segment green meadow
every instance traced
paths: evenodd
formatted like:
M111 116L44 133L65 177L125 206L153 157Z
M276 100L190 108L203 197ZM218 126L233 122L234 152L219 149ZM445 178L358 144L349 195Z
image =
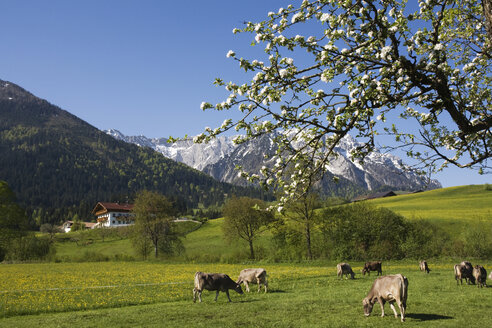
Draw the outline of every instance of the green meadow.
M484 226L485 229L492 229L492 185L471 185L467 186L452 187L412 194L408 194L372 200L367 201L377 206L385 207L411 220L423 219L428 220L439 225L453 235L457 235L470 226Z
M362 303L376 276L360 276L361 262L352 263L356 276L356 280L338 279L335 272L335 263L326 263L315 266L303 265L257 263L251 265L266 267L269 278L269 293L252 292L241 295L231 291L232 303L228 303L225 294L220 293L217 303L213 301L215 292L203 291L203 303L192 303L193 274L197 270L226 272L235 280L243 264L175 264L130 262L108 262L99 264L73 263L0 265L0 273L3 277L0 293L0 327L240 327L401 327L403 323L393 317L389 304L385 305L386 316L382 318L379 305L375 305L372 315L366 319L363 314ZM383 262L383 274L403 273L409 281L406 327L462 327L476 321L483 327L492 326L490 307L492 303L492 288L480 288L470 285L457 285L453 276L453 262L430 262L431 273L427 274L419 271L415 262ZM480 263L490 268L492 261Z

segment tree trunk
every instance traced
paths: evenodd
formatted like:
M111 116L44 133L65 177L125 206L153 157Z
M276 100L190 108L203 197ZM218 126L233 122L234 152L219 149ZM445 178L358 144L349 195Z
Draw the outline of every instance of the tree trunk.
M482 0L483 14L486 26L487 33L488 35L489 43L492 44L492 0Z
M305 234L307 251L307 256L309 260L312 260L313 256L312 255L311 247L310 232L310 227L309 222L306 222L305 230Z
M250 257L251 259L255 259L254 251L253 242L252 240L249 240L250 253Z
M158 256L158 249L157 245L154 245L154 253L156 259Z

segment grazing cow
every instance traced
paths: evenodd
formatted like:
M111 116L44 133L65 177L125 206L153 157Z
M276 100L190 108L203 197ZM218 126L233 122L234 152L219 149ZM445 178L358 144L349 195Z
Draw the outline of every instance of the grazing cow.
M473 268L471 263L467 261L464 261L459 264L455 265L454 268L455 278L458 285L458 279L462 285L462 279L466 279L467 284L473 283L471 284L475 284L475 279L473 275Z
M395 301L399 307L402 323L405 319L408 284L408 279L399 273L395 275L382 276L376 279L373 284L366 298L362 300L365 316L369 316L371 314L373 307L376 302L379 302L381 307L382 317L385 315L384 310L384 305L387 300L390 304L390 306L393 311L396 319L399 316L394 306Z
M492 279L492 271L491 271L488 277L491 281Z
M424 260L419 263L419 265L420 271L424 271L428 274L431 270L428 267L428 265L426 261Z
M477 283L477 287L481 287L486 286L486 283L487 273L484 267L480 265L476 265L473 269L473 276L475 279Z
M196 272L194 280L193 298L193 302L196 302L196 295L198 295L199 301L202 302L201 296L203 289L211 291L216 291L215 301L217 301L218 296L220 291L225 292L230 303L231 301L229 294L229 289L233 289L240 294L243 294L243 292L240 285L232 280L228 275L219 273L210 273Z
M349 274L351 275L351 279L354 279L355 274L352 269L350 265L347 263L341 263L337 264L337 275L340 279L344 279L343 278L344 273L347 279Z
M247 292L251 292L250 291L248 283L258 283L258 292L260 292L260 287L262 283L264 285L265 293L267 292L268 283L267 280L267 274L265 269L261 268L248 268L250 269L245 269L240 272L237 282L239 284L244 283Z
M371 262L366 262L362 270L363 275L365 275L365 273L369 273L367 274L370 275L370 272L373 271L377 271L377 276L382 275L382 262L380 261L375 261Z

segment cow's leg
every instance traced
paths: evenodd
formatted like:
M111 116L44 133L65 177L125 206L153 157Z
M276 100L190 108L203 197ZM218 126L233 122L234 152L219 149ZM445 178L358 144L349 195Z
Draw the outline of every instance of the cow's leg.
M225 291L229 302L232 302L230 298L229 291L227 288L226 291Z
M391 309L393 310L395 318L399 317L398 316L398 314L394 305L394 304L393 300L392 302L389 302L390 306ZM400 303L399 305L398 303L400 310L401 312L401 308Z
M261 287L261 282L259 278L257 278L258 287L258 291L257 291L259 294Z
M385 316L384 309L384 303L385 301L380 297L378 297L378 302L380 303L381 309L381 317L384 317Z
M250 292L248 281L244 281L245 288L247 292Z
M218 291L217 289L216 294L215 300L216 302L219 294L219 290Z
M267 293L268 282L267 278L265 278L264 285L265 293Z
M196 301L196 297L198 294L199 302L202 302L201 295L202 290L197 289L199 288L194 288L193 291L193 300L194 304Z
M401 322L404 322L405 320L406 303L406 301L400 302L397 301L397 305L398 304L401 316ZM396 312L395 313L396 315ZM396 316L397 318L397 315Z

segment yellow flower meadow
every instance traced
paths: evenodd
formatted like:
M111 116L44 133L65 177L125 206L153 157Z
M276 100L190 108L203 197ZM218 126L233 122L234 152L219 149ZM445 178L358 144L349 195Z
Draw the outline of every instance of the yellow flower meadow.
M0 317L15 315L77 310L174 301L186 299L191 299L195 271L228 273L234 280L245 265L213 264L157 264L138 262L99 262L95 263L57 263L35 264L18 264L0 265ZM281 280L289 278L292 273L293 267L289 265L278 265L273 268L264 266L269 274L269 280ZM312 277L324 275L328 272L326 268L312 267L296 267L296 273L306 277ZM336 269L332 268L330 273L334 275Z

